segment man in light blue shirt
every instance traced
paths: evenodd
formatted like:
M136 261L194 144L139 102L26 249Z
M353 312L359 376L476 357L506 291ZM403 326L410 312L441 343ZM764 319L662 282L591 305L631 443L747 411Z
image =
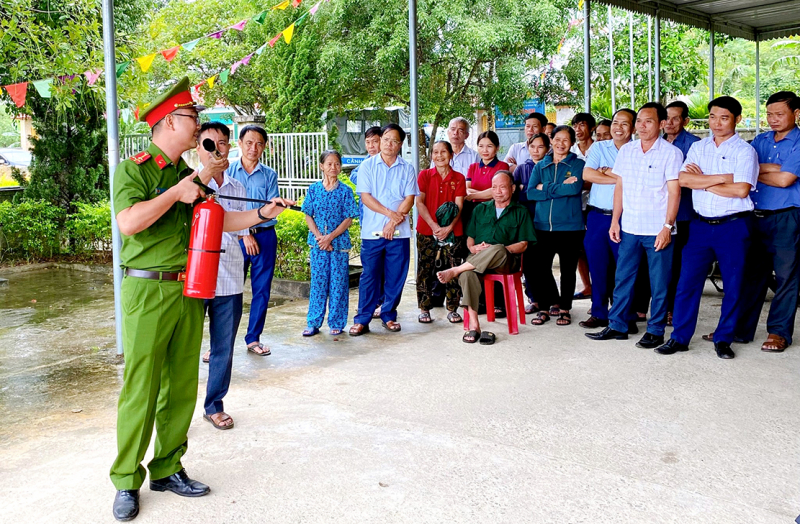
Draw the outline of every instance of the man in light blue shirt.
M277 239L275 228L278 220L273 219L250 229L249 234L240 238L240 244L244 257L244 272L245 278L249 266L252 291L252 296L247 333L245 339L248 351L261 356L271 355L271 350L259 341L263 330L269 302L271 285L274 273L277 248ZM267 144L267 133L263 128L253 125L248 125L241 128L238 143L242 156L231 164L225 174L239 181L246 189L248 199L270 200L279 197L277 172L259 161ZM248 209L255 209L262 205L258 203L248 203Z
M480 158L476 151L467 146L465 142L469 135L469 122L464 118L459 116L452 119L449 123L447 133L449 141L453 150L453 156L450 161L450 165L454 171L466 176L470 165L479 162ZM434 164L432 160L429 168L435 168Z
M614 290L614 273L620 245L609 238L609 231L612 220L614 194L616 179L612 171L619 149L631 140L637 113L629 108L621 108L613 115L611 127L611 140L595 142L589 150L584 171L584 180L592 183L588 202L587 229L584 242L592 283L592 296L591 316L578 324L583 327L589 329L608 326L608 306Z
M396 309L399 303L409 267L411 230L408 215L418 191L416 170L399 156L406 133L398 124L390 123L382 128L381 139L381 152L363 163L358 175L357 191L364 205L364 213L361 228L362 247L361 258L363 270L360 282L358 310L349 334L354 337L368 332L373 313L382 295L383 301L380 315L383 327L392 332L400 331L401 327L396 321L397 315ZM384 288L381 294L381 282Z
M376 155L380 152L380 138L381 128L378 126L372 126L365 131L365 147L367 152L368 158L363 160L365 161ZM361 163L350 172L349 179L353 184L357 184L359 170L361 166ZM363 209L360 209L360 214L363 214ZM363 204L359 204L361 208L363 208Z

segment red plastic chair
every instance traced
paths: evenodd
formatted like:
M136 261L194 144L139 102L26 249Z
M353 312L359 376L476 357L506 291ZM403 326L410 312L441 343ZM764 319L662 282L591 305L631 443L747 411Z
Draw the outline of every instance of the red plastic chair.
M521 279L522 271L510 274L484 274L484 282L487 316L487 322L495 322L494 286L494 282L498 282L503 286L504 300L507 314L509 334L514 335L519 334L519 325L517 321L517 317L514 313L517 308L519 312L519 323L524 325L526 321L525 316L525 306ZM469 332L469 316L467 308L464 308L464 329Z

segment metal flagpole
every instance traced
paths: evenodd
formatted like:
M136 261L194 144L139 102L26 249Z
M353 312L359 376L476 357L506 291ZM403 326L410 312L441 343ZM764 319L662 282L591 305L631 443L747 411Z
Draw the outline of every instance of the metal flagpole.
M755 128L756 134L760 134L760 39L758 33L756 33L755 38L755 94L756 102L755 115L756 119Z
M630 58L630 81L631 109L635 109L636 106L635 101L635 92L634 49L633 22L633 13L629 11L629 36Z
M419 173L420 164L419 153L419 137L417 77L417 4L416 0L409 0L409 59L410 81L411 140L412 158L412 162L416 173ZM414 258L414 274L409 281L416 279L418 256L416 237L416 227L412 227L412 238ZM414 225L419 219L416 204L413 205L413 217Z
M714 72L715 70L715 34L712 25L709 31L710 32L709 39L709 76L708 80L709 88L709 101L715 98L715 88L714 84L715 76Z
M654 46L655 68L654 93L655 97L654 98L656 102L660 102L661 98L661 86L660 82L661 60L660 48L661 40L661 20L660 13L656 10L655 20L654 37L655 41Z
M591 112L591 72L590 53L591 49L590 40L590 13L591 11L590 6L591 0L584 0L584 58L584 100L585 110L587 113Z
M647 18L648 24L648 37L647 41L648 55L648 101L653 101L652 80L652 19L649 15Z
M102 7L103 24L104 58L106 93L106 111L108 143L108 159L110 183L110 195L113 195L113 185L114 173L119 161L119 138L115 46L114 37L115 33L113 16L114 8L113 0L103 0ZM123 355L121 300L120 292L122 279L122 273L120 256L121 240L114 209L113 198L110 199L112 232L113 273L116 339L117 353Z
M609 4L608 9L608 22L609 44L610 68L610 85L612 108L612 113L616 111L615 81L614 66L614 62L613 25L612 7Z

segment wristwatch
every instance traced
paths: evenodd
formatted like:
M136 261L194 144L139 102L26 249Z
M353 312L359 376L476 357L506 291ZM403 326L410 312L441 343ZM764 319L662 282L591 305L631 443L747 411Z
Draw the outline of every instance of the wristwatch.
M268 218L263 216L261 213L261 207L260 207L258 208L257 209L257 214L259 218L263 221L265 221L269 220Z
M663 226L665 228L669 230L671 234L675 234L677 231L676 225L672 224L665 223Z

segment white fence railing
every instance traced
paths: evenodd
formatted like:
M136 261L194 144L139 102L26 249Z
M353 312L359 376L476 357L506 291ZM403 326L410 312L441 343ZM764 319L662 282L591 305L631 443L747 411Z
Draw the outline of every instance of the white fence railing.
M277 171L279 188L281 196L295 200L304 195L311 184L322 179L322 174L319 168L319 155L328 148L328 133L319 133L282 133L268 134L268 143L261 160L266 165ZM150 141L150 135L127 135L122 137L120 159L128 158L147 148ZM238 156L236 149L234 155ZM236 148L236 143L231 144Z

